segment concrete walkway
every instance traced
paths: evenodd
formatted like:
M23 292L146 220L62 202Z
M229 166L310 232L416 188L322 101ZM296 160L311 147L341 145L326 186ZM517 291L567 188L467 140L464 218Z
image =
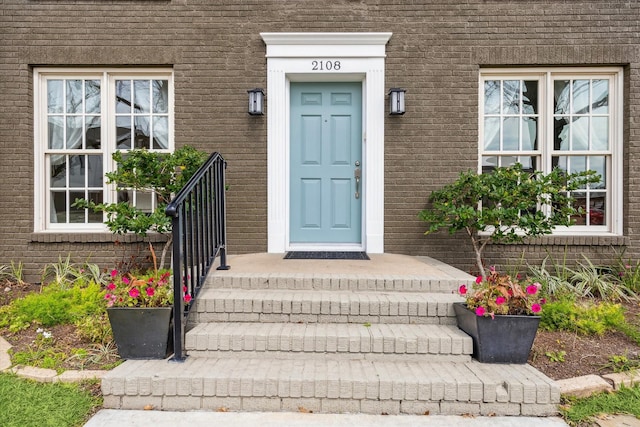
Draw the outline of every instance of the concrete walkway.
M427 416L416 416L404 415L388 416L357 414L313 414L278 412L272 413L194 412L137 411L117 410L100 410L84 427L144 427L152 425L156 427L174 427L179 426L202 427L218 426L233 427L391 427L509 427L517 426L538 427L567 427L566 423L559 418L553 417L546 418L528 417L475 417L431 415Z

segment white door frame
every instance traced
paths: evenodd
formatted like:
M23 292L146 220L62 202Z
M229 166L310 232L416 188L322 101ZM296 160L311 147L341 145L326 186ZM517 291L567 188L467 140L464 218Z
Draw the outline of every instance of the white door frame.
M385 94L384 67L385 47L392 33L260 33L266 45L267 69L267 112L268 180L268 253L281 253L292 249L289 240L289 130L290 118L289 87L290 81L363 81L363 190L363 228L361 248L340 248L344 250L358 249L373 253L384 253L384 128ZM314 249L337 249L339 245L325 246Z

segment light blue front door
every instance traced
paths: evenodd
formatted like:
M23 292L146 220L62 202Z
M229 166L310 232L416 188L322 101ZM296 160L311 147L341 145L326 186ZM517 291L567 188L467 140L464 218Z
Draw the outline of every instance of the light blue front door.
M362 198L362 118L362 83L292 83L290 93L291 106L290 151L290 243L325 244L340 243L361 244Z

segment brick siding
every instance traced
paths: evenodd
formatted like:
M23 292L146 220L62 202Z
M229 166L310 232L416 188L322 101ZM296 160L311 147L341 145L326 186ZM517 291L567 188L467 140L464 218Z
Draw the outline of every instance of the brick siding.
M628 256L640 257L640 183L634 174L640 167L640 3L625 1L527 1L467 0L463 1L333 0L328 2L303 0L165 1L70 1L3 0L0 17L0 202L3 207L0 228L0 264L23 260L31 277L37 277L43 265L69 253L79 262L87 258L108 266L118 256L110 236L94 236L78 243L61 234L45 237L33 234L33 66L172 66L175 73L175 144L190 144L208 151L220 151L229 162L228 181L229 252L238 253L267 251L266 118L246 115L246 89L266 86L265 48L259 32L300 31L389 31L394 33L387 47L386 86L407 88L407 115L385 118L385 251L390 252L432 256L467 270L471 269L473 255L465 237L440 234L423 237L424 225L416 218L431 191L455 179L459 171L477 167L478 75L481 66L625 65L624 142L624 239L555 239L538 244L489 247L486 258L497 265L517 262L523 249L531 260L542 259L548 250L563 254L567 242L569 258L580 259L580 252L607 261L626 243Z

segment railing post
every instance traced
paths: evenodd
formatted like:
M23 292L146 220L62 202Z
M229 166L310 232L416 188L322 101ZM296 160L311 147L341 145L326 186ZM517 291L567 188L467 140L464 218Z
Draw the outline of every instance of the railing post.
M174 292L173 313L173 332L174 352L173 361L184 361L185 357L183 347L184 325L183 319L184 315L184 303L182 293L183 280L181 249L181 238L183 233L179 209L172 218L172 233L173 237L172 246L172 263Z
M221 158L216 169L219 170L218 176L214 185L217 187L215 192L216 194L216 199L219 199L221 218L217 219L220 221L220 230L221 234L220 239L221 243L220 248L220 265L216 270L229 270L230 268L226 260L226 172L227 162Z

